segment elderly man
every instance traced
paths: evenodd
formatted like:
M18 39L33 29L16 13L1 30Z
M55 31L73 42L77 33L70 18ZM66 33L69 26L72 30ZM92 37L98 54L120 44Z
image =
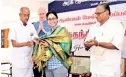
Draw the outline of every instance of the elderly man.
M9 35L8 38L11 42L13 47L12 56L12 77L33 77L33 73L32 66L33 66L31 62L31 58L33 50L33 40L32 42L33 38L34 38L38 37L37 32L35 30L34 26L32 24L28 23L29 18L30 14L30 12L29 8L25 7L22 7L20 10L19 17L20 15L20 21L15 23L14 27L12 28L14 29L10 29Z
M46 12L45 8L41 7L38 9L39 21L35 22L33 22L33 24L37 32L39 37L43 35L48 32L50 28L46 20ZM37 67L34 67L33 71L34 69L34 76L37 77L41 77L41 75L42 73L38 71ZM45 73L44 76L45 77Z
M90 28L89 34L87 36L84 44L86 49L89 49L91 53L91 57L90 58L91 64L90 68L92 75L92 77L120 77L120 68L121 62L120 64L121 60L121 50L123 41L124 33L124 29L121 23L122 22L120 22L116 20L114 20L110 18L110 14L111 14L109 5L106 3L105 3L98 5L96 8L95 14L96 16L97 21L98 21L97 25L94 26Z

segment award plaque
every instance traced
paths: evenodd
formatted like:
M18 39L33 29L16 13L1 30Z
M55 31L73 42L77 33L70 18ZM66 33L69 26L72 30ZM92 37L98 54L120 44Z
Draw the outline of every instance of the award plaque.
M89 73L90 71L90 57L88 56L72 56L73 62L73 63L70 69L70 73L73 74L78 74L79 75L85 73Z

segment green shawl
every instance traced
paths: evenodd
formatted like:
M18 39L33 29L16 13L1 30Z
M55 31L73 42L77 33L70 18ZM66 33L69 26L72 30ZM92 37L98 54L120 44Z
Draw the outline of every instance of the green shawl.
M47 61L54 55L60 62L61 60L62 65L63 64L68 70L72 63L72 60L70 56L71 49L72 45L72 41L70 36L66 28L64 27L62 27L58 26L52 33L51 35L47 36L47 34L43 35L45 36L40 37L41 40L45 40L47 43L48 41L49 47L40 46L39 44L35 43L35 48L33 54L33 58L34 58L36 63L39 68L39 70L42 70L44 66L45 67L47 65Z

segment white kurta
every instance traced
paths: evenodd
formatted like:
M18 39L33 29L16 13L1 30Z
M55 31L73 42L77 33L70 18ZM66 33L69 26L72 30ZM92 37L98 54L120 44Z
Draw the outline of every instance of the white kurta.
M12 77L29 77L33 76L32 67L32 63L30 63L31 55L32 57L33 47L23 46L25 47L13 47L12 54ZM19 22L18 23L17 22L13 28L12 30L11 28L9 34L8 39L10 40L14 40L19 43L30 41L35 37L38 37L36 30L35 30L33 25L28 23L25 27L22 23L23 22Z
M90 60L91 62L91 69L90 69L93 75L94 74L99 75L98 77L100 77L100 75L105 77L120 77L119 74L120 76L120 72L121 56L121 50L123 41L124 33L124 29L122 25L119 21L110 19L108 19L104 24L100 26L100 24L98 24L95 26L91 27L88 35L86 39L86 41L92 39L96 38L95 39L99 42L102 42L111 43L119 49L120 50L110 49L105 48L98 46L94 46L90 48L91 56ZM115 76L116 75L117 75L119 76Z

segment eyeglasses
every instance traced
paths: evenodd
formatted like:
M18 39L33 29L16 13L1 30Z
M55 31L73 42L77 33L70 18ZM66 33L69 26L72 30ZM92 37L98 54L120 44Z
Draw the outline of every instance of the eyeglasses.
M95 15L99 16L103 13L107 11L106 10L102 12L96 12Z
M56 20L58 18L48 18L47 20L51 21L52 20Z

